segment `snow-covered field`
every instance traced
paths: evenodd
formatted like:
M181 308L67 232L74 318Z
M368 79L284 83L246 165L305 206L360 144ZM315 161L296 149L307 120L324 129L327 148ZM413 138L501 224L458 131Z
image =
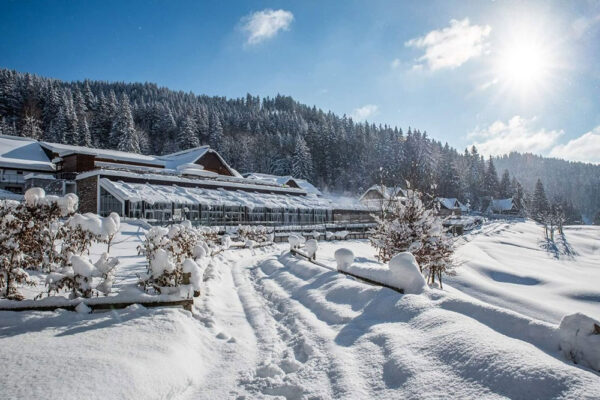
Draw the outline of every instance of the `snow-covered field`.
M556 327L562 315L579 311L600 319L600 231L595 227L570 227L556 249L550 249L542 240L542 228L532 223L493 222L459 240L457 257L462 263L457 276L449 278L443 290L432 289L421 295L402 295L389 289L369 285L289 255L285 244L259 249L230 250L215 257L216 274L206 281L193 313L178 309L146 309L136 306L108 313L82 314L67 311L47 312L0 312L0 398L91 399L143 398L147 399L316 398L524 398L600 398L600 374L566 360L557 348ZM145 271L144 259L134 251L143 238L143 230L134 225L124 224L111 253L120 257L121 265L114 287L135 281L135 274ZM334 267L334 251L341 247L351 248L360 264L375 263L375 250L365 241L322 242L316 259ZM104 251L101 245L93 253Z

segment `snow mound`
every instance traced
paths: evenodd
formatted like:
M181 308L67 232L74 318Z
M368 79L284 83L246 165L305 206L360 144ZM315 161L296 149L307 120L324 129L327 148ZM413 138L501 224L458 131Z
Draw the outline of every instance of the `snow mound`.
M401 252L394 256L389 262L389 267L390 285L403 289L405 294L419 294L423 292L426 286L426 283L424 278L420 271L418 264L413 254L406 252Z
M91 232L96 235L103 236L102 222L101 218L97 215L92 213L86 213L84 214L74 214L68 222L69 225L75 227L79 227L83 230Z
M182 267L184 273L190 273L190 283L195 290L200 290L201 285L202 281L203 271L197 263L193 259L187 258L189 259L184 260Z
M83 302L80 302L75 308L75 310L77 313L84 314L88 314L93 310Z
M337 264L337 268L340 270L347 270L351 266L354 261L354 253L349 249L345 248L341 248L336 250L334 254L335 259Z
M314 258L315 255L318 249L318 244L317 240L313 239L310 239L306 241L305 246L305 251L309 258Z
M205 247L200 244L196 244L198 245L195 245L192 252L195 259L203 259L207 254Z
M24 196L25 201L28 206L33 207L37 205L41 200L41 199L45 198L45 193L44 189L36 187L28 189L25 193Z
M585 365L597 371L600 371L600 322L580 313L564 316L559 325L560 348L564 356L576 363Z
M77 255L73 255L70 259L73 268L73 272L77 275L80 275L85 277L90 278L94 275L95 271L95 267L89 261L82 257Z
M288 241L290 245L290 249L295 249L300 247L303 242L300 236L292 234L290 234L288 238Z
M112 211L107 217L101 218L101 224L103 233L106 237L110 237L115 235L118 231L120 227L120 218L118 214Z
M169 253L163 249L158 249L155 253L153 258L150 264L153 276L156 277L162 276L161 275L166 272L170 272L174 271L175 267L169 256Z

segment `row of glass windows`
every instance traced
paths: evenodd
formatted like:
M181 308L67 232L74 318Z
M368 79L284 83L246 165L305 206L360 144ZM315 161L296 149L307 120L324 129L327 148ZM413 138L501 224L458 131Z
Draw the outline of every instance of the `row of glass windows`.
M164 221L179 220L188 220L208 225L213 224L261 223L274 224L304 224L323 223L332 221L332 211L324 209L288 209L278 208L274 209L259 207L251 209L241 206L228 206L216 205L216 206L164 203L128 202L124 204L101 187L100 196L100 215L105 216L112 212L132 218Z

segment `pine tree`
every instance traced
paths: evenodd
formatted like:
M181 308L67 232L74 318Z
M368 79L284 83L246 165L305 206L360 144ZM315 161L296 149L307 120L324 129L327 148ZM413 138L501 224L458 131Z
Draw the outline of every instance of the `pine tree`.
M461 185L459 172L456 165L453 155L447 143L442 153L442 157L440 165L438 169L438 178L437 193L440 197L457 198L461 197L460 192Z
M539 177L536 183L535 189L531 203L530 210L531 217L536 220L540 222L544 220L546 216L549 211L549 206L547 198L545 192L544 187Z
M510 175L508 171L509 170L504 170L499 186L499 194L500 198L508 198L513 196L511 185Z
M193 119L188 116L183 119L181 126L178 133L177 140L180 149L185 149L197 147L199 146L199 141L196 132L197 132L197 128Z
M128 96L124 93L123 95L116 114L116 117L113 123L110 135L112 143L117 143L117 149L121 151L140 153L140 149L139 140L135 128Z
M78 123L78 137L79 141L78 145L88 147L92 147L92 141L89 128L88 126L87 117L83 116Z
M26 137L32 138L37 140L42 138L42 132L40 126L40 121L34 117L29 115L25 117L24 123L21 129L21 136Z
M220 149L223 132L223 129L219 117L216 113L212 113L210 119L209 136L208 141L209 139L209 144L211 148L218 150Z
M487 170L485 174L484 181L484 191L485 195L493 198L497 198L499 190L498 191L499 186L497 173L494 165L492 157L490 156Z
M312 172L312 160L310 152L308 148L305 140L300 136L296 140L295 151L292 160L292 175L297 178L304 179L310 179Z

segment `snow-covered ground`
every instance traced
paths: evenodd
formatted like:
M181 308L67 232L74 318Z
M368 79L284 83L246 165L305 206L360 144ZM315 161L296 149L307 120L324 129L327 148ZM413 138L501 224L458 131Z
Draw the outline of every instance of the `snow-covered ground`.
M257 249L231 250L215 257L215 274L205 283L193 314L180 309L145 309L136 306L108 313L82 314L71 312L0 312L0 398L93 399L143 398L147 399L316 398L575 398L600 398L600 374L567 361L557 349L556 325L563 314L580 311L599 319L600 291L593 286L600 281L600 231L592 227L573 227L565 230L567 242L550 251L542 240L542 229L532 223L494 222L459 240L457 256L463 263L442 291L433 289L422 295L402 295L389 289L369 285L289 255L286 244ZM110 254L119 256L122 264L114 287L136 281L135 274L145 271L144 259L134 251L143 238L143 230L134 225L124 224ZM341 247L351 248L360 264L375 263L375 250L365 241L321 242L316 259L334 267L334 251ZM93 255L104 251L102 246L93 249Z

